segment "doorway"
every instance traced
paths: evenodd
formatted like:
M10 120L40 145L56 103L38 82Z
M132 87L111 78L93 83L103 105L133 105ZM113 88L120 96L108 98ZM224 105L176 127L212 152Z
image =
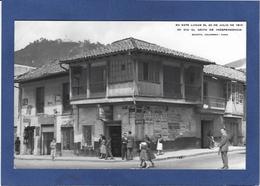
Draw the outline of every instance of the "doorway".
M204 148L209 148L209 136L213 136L213 121L209 120L201 120L201 147Z
M113 156L118 157L122 156L121 155L121 125L119 126L108 126L108 134L111 138L111 148Z
M72 153L74 145L74 132L73 127L63 127L61 128L61 132L62 136L61 134L62 140L61 138L62 151L63 155L68 154L65 152Z
M230 138L231 145L237 146L238 144L238 136L239 132L238 121L235 119L225 119L225 124L229 138Z
M43 152L42 151L43 155L50 155L51 151L50 146L50 144L54 136L54 133L52 132L44 132L42 133L43 139L43 150L42 148Z

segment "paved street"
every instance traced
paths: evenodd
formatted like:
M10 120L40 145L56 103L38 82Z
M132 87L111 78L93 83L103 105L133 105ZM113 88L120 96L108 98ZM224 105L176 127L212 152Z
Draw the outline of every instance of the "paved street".
M110 169L133 169L138 168L139 162L135 160L131 161L118 161L108 160L86 161L77 161L59 160L55 161L47 160L25 160L15 159L14 162L15 168L31 169L35 168L36 169L69 169L67 168L74 169L103 169L101 168ZM182 159L172 159L156 161L155 162L156 167L150 169L211 169L219 169L222 165L221 157L216 154L218 153L212 153L214 154L209 154L191 157L187 157ZM245 151L235 151L228 154L229 159L229 163L230 169L245 169Z

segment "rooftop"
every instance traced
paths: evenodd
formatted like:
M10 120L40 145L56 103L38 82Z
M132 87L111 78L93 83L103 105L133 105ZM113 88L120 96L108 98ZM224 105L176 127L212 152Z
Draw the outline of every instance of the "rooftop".
M66 73L68 72L64 69L68 69L68 65L64 64L62 65L64 68L61 67L60 64L59 60L55 60L48 63L38 68L29 70L29 71L23 74L19 75L15 78L15 82L19 83L29 81L43 78L53 76L59 74Z
M78 56L74 57L74 58L61 60L63 64L64 63L69 63L77 61L77 60L95 58L102 57L116 54L134 51L138 51L147 53L160 55L174 57L191 60L202 63L207 64L213 63L207 59L193 55L181 52L167 48L151 43L141 40L130 37L125 39L119 40L112 43L103 47L88 51L84 56Z
M214 76L226 79L229 79L242 82L246 82L246 74L243 72L229 67L218 65L206 65L203 70L206 75Z

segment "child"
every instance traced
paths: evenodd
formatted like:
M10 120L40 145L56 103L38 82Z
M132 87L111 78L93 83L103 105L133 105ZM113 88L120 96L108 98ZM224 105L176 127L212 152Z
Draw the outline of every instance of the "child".
M163 145L162 141L163 143L163 139L160 133L158 136L156 150L157 148L157 154L158 156L164 153L162 153L163 147Z

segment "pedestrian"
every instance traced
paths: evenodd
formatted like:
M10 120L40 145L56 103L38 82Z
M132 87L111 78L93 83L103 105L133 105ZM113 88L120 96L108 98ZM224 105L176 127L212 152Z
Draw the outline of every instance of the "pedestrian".
M134 137L132 136L132 132L130 131L128 132L127 141L127 159L129 160L133 160L133 153L134 141Z
M19 155L20 153L20 142L21 144L19 137L17 137L15 141L15 151L16 155Z
M141 142L139 146L140 152L139 159L140 157L140 168L146 168L147 166L147 165L146 161L148 160L147 155L147 143L145 142Z
M100 151L101 145L102 140L103 136L101 133L98 141L98 151L97 156L100 157L101 155Z
M54 137L50 144L51 152L51 156L52 160L55 160L56 156L56 141Z
M164 153L162 152L163 150L163 139L160 133L158 136L156 147L157 151L157 154L158 156Z
M127 135L128 134L124 133L121 140L121 148L122 160L126 159L127 161L127 142L128 138L127 140Z
M226 169L230 168L228 166L228 156L227 156L229 145L229 140L226 129L224 128L223 127L220 131L222 136L221 135L221 140L219 144L218 143L219 149L218 154L222 153L221 154L221 156L223 163L223 167L220 169Z
M145 138L144 140L147 144L147 161L150 162L150 165L149 165L145 168L154 167L154 164L153 159L155 159L155 157L154 153L153 153L151 148L152 142L150 138L146 135L145 134Z
M98 158L102 159L106 157L106 137L102 135L102 138L100 148L100 157Z
M106 155L105 159L107 160L109 156L111 158L109 159L114 159L111 151L111 139L109 136L106 141Z
M208 136L209 144L209 149L213 149L215 146L215 141L213 136Z

